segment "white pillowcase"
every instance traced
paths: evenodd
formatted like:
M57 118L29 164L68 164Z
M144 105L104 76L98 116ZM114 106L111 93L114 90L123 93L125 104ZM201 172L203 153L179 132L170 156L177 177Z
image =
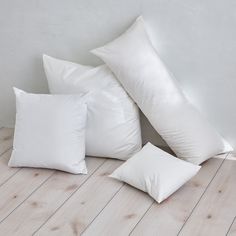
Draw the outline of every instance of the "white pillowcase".
M137 153L112 173L110 176L119 180L127 183L147 193L159 203L160 203L167 198L173 193L177 190L197 173L201 167L182 160L178 159L156 147L150 143L147 143L142 149L141 151Z
M14 138L13 151L8 165L12 167L32 167L56 169L76 174L86 174L87 172L86 165L84 160L85 156L85 134L87 111L87 107L83 97L78 95L52 95L30 94L18 89L14 88L16 99L16 121Z
M104 65L96 67L86 66L62 60L60 60L44 55L43 59L45 71L48 81L50 92L56 94L74 94L87 92L91 92L91 96L87 96L88 112L88 117L86 135L86 155L97 156L115 158L125 160L141 149L142 142L138 107L137 107L133 101L127 94L108 67Z
M115 74L121 83L143 112L157 131L167 143L177 156L194 163L198 164L215 155L223 152L232 151L232 147L224 141L221 137L200 114L187 100L176 81L172 76L157 54L150 41L145 29L143 18L139 17L133 25L123 34L115 40L100 48L91 51L101 58L110 68Z

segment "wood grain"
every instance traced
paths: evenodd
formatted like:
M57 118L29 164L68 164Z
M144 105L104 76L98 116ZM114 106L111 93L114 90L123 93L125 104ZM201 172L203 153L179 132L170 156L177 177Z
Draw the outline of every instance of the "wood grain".
M28 197L42 184L50 177L53 172L52 170L48 170L36 169L30 168L32 169L23 168L18 172L14 176L14 177L9 179L5 184L0 187L0 222L1 222L10 214Z
M216 176L207 190L201 200L180 232L180 235L208 235L221 236L226 234L236 214L236 202L235 204L236 196L236 161L226 159L218 172Z
M1 155L0 160L0 186L2 185L8 180L17 172L18 172L20 168L12 168L8 167L8 162L10 158L12 150L9 150L7 151L3 154Z
M223 161L223 159L216 159L214 158L205 163L196 176L191 180L187 183L175 193L161 204L155 203L153 205L146 214L133 231L131 235L161 235L176 236L183 225L196 204L219 168Z
M116 193L120 188L123 184L108 177L108 175L116 169L122 162L115 160L108 160L100 167L86 183L86 184L81 187L61 209L42 227L36 235L80 235L83 230L89 225L96 216L104 207Z
M1 224L0 225L0 232L5 235L31 235L52 215L53 215L57 208L61 206L93 173L104 161L104 159L92 158L87 160L88 169L89 175L77 175L69 174L64 172L56 171L46 183L33 194ZM12 196L12 190L11 193Z
M7 151L8 149L12 147L13 142L13 138L14 130L9 128L1 128L0 131L0 155Z
M154 201L147 194L125 184L122 188L100 214L93 222L84 232L82 235L95 235L93 234L106 236L115 235L117 236L122 235L128 235L143 215L151 205Z
M117 160L98 158L86 158L89 175L73 175L58 171L28 168L11 168L7 166L12 150L13 129L0 128L0 235L66 235L104 235L116 235L148 235L173 236L177 235L186 236L202 235L217 236L225 235L232 236L236 235L236 224L235 220L236 212L236 158L231 155L224 161L225 155L221 155L218 159L214 158L205 163L199 173L191 180L169 198L161 204L157 204L145 193L108 177L110 173L118 167L122 162Z

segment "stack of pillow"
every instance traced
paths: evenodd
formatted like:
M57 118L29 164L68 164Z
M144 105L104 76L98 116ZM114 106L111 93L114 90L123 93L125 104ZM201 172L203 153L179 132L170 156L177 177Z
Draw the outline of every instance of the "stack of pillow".
M91 51L106 63L98 67L86 66L57 59L44 55L43 61L51 95L30 94L15 88L17 110L13 152L8 165L14 167L24 166L56 169L76 174L87 174L85 155L120 159L127 161L111 174L111 177L118 179L127 183L150 194L156 201L160 202L164 200L197 173L200 168L199 164L216 155L222 153L232 151L231 147L211 126L190 103L185 97L178 84L161 60L152 45L145 28L144 20L140 16L127 31L115 40L102 47ZM179 159L148 143L142 148L141 132L138 107L140 108L155 129L162 137L174 152Z

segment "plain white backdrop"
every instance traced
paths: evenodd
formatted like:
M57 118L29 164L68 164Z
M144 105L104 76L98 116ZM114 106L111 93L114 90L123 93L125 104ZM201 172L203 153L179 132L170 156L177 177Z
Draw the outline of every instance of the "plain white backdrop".
M50 0L46 1L28 0L1 0L0 15L0 126L14 126L15 108L15 100L12 85L30 92L47 93L48 89L43 69L41 54L45 53L52 56L85 64L97 65L103 63L88 51L102 45L120 35L134 20L138 15L142 15L148 24L153 43L161 57L180 83L188 97L230 143L236 148L236 13L236 2L232 0L225 1L221 0L127 0ZM147 122L141 122L144 129L144 143L148 139L157 144L163 144L157 134L152 130Z

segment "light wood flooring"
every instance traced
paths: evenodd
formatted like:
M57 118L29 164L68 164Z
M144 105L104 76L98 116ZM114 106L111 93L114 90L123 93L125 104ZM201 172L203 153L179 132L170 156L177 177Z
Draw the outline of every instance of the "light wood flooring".
M8 168L7 163L11 154L12 147L13 129L0 128L0 236L56 235L67 236L73 235L112 236L124 235L157 236L173 236L177 235L186 236L222 236L226 235L231 236L236 235L236 159L231 155L222 155L217 158L213 158L204 164L199 173L191 180L169 198L161 204L157 204L146 194L127 185L107 177L110 173L123 163L117 160L86 157L89 175L73 175L58 171L28 168Z

